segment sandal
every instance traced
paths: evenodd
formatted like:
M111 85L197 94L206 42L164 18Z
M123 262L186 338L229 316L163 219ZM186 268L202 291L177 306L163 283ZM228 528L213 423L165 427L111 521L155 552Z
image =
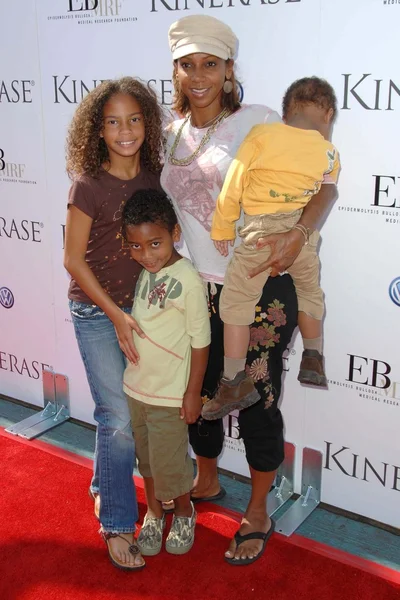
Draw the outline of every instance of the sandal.
M226 496L226 490L221 485L220 490L216 495L204 497L199 497L191 496L191 500L194 504L202 502L213 502L218 501L222 499Z
M202 502L214 502L218 501L222 499L226 496L226 490L221 485L220 490L216 495L204 497L199 497L191 496L190 498L193 503L194 504ZM170 501L162 502L162 507L165 513L172 513L175 507L173 499Z
M88 494L90 498L94 501L94 514L98 521L100 521L100 497L99 493L97 493L93 492L91 488L88 489Z
M243 566L251 564L258 560L263 554L265 550L266 545L272 534L275 529L275 523L271 518L271 527L267 533L259 531L250 533L245 535L241 535L238 530L234 537L237 547L244 542L248 540L257 539L263 540L263 545L259 553L255 557L251 558L241 559L229 558L225 556L225 561L234 566Z
M104 540L107 546L108 550L109 557L112 564L116 567L122 570L129 571L137 571L142 570L146 565L144 561L142 565L127 566L129 565L120 561L113 553L111 547L109 543L110 538L120 537L122 539L127 543L129 547L128 549L130 554L134 555L132 556L141 555L140 550L136 543L132 543L126 538L121 534L116 533L106 532L100 529L100 533Z

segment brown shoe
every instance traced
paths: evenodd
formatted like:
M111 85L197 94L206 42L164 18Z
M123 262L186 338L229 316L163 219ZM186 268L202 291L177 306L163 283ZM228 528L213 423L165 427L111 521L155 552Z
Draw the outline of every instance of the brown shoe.
M217 391L214 397L205 403L202 410L202 417L206 420L215 420L223 417L227 415L235 409L241 410L254 404L261 398L255 387L252 379L246 375L245 371L240 371L232 381L222 377Z
M304 350L302 356L298 380L303 384L311 385L319 387L327 387L327 380L324 369L324 362L323 355L316 350Z

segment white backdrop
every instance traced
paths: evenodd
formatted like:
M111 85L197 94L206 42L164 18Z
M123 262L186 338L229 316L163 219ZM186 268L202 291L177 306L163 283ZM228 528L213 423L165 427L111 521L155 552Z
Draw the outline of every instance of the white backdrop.
M322 496L323 501L395 526L400 526L400 439L398 428L400 413L400 358L396 343L400 333L400 269L399 265L400 175L398 152L400 100L400 78L397 67L397 42L400 23L400 2L394 0L168 0L23 0L0 4L0 169L0 288L0 393L38 405L42 402L40 372L43 364L69 377L72 416L93 423L91 399L75 340L66 300L68 277L62 266L63 230L69 181L65 173L64 149L66 129L79 100L102 80L130 74L152 82L165 106L172 104L171 63L166 34L170 23L188 14L210 14L227 22L240 38L238 73L244 88L244 101L268 104L279 111L283 92L297 78L313 74L326 77L336 90L340 109L333 140L341 152L340 197L322 230L322 284L326 294L325 347L329 392L302 388L296 379L301 353L299 337L288 350L282 407L288 440L298 445L297 492L301 476L301 449L308 445L324 452ZM237 437L235 416L226 421L226 445L219 465L236 473L248 474L242 443Z

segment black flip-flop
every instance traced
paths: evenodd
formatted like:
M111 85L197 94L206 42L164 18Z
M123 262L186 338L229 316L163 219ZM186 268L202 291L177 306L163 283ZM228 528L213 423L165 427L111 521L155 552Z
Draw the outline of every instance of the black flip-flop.
M193 504L195 504L201 502L212 502L217 501L223 499L226 495L226 490L221 486L220 490L216 495L205 497L192 497L190 498ZM166 506L164 502L163 505L163 509L166 514L171 513L174 511L174 507L168 508Z
M241 559L237 559L225 557L225 561L234 566L243 566L251 564L258 560L263 554L265 550L268 541L275 529L275 523L271 518L271 527L267 533L257 531L244 535L242 535L237 531L234 537L237 546L248 540L257 539L263 540L263 545L259 553L255 557L251 558Z
M212 496L204 497L195 497L191 496L191 500L194 504L202 502L214 502L223 499L226 495L226 491L221 485L220 491L216 494Z

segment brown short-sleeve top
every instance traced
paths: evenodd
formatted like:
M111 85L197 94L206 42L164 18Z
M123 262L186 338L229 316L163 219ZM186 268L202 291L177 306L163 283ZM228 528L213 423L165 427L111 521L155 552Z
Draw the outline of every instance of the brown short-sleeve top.
M154 174L142 167L139 173L133 180L122 180L102 170L97 178L84 175L77 179L70 188L68 204L76 207L93 219L86 255L86 261L103 288L120 307L131 307L137 278L142 268L136 261L132 259L128 248L124 246L120 231L121 227L121 217L123 206L133 193L141 189L156 189L161 191L159 179L159 174ZM92 300L83 292L74 279L71 279L68 295L70 299L93 305Z

